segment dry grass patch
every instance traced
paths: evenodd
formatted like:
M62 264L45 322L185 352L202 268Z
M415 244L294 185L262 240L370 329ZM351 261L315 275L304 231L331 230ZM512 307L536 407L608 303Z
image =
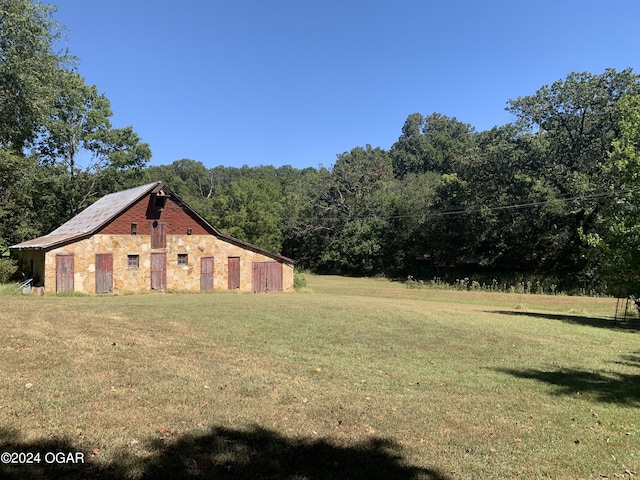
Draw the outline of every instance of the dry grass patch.
M383 280L308 276L309 294L242 295L219 293L204 295L172 294L101 297L2 297L0 313L0 382L0 450L63 448L84 451L91 463L76 467L0 467L3 474L30 479L36 471L44 479L62 473L73 478L186 478L204 475L232 478L596 478L632 475L639 467L640 343L637 330L616 328L608 318L616 305L612 299L526 296L527 310L517 309L520 295L414 290Z

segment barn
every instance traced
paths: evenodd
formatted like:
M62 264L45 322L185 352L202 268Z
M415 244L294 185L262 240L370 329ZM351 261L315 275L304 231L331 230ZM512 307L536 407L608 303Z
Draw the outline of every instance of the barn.
M106 195L49 234L10 247L11 256L18 261L18 267L33 283L37 290L51 292L119 293L155 290L229 290L261 292L274 291L291 291L293 287L293 260L226 235L216 229L183 201L162 182L158 181L127 190Z

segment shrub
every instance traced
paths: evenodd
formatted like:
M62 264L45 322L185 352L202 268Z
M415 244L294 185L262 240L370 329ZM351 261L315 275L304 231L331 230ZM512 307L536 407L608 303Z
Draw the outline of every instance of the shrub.
M411 289L416 289L423 288L424 284L422 281L414 279L410 274L407 278L406 283L406 288Z
M17 270L16 262L8 258L0 258L0 283L8 282L10 278Z
M296 289L305 288L307 285L307 281L306 277L303 273L295 272L294 275L294 288Z

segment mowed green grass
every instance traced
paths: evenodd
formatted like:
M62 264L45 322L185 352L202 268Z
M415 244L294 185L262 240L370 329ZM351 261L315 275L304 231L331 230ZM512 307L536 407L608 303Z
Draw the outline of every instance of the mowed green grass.
M631 478L640 473L640 329L613 323L615 299L423 290L408 290L401 284L378 279L308 276L308 290L299 293L254 295L230 293L68 297L0 296L0 452L80 451L87 456L84 465L0 465L1 478L324 478L415 478L438 479L477 478Z

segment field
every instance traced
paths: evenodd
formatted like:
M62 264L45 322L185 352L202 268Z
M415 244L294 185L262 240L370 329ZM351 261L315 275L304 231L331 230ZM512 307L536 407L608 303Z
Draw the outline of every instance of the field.
M111 296L0 296L0 452L10 452L18 460L39 459L30 465L0 465L0 478L86 478L371 479L545 478L562 479L640 478L640 328L613 323L614 299L406 289L402 284L379 279L308 276L308 290L291 294L177 293ZM53 459L76 461L75 456L45 457L48 452L81 453L86 463L53 463Z

